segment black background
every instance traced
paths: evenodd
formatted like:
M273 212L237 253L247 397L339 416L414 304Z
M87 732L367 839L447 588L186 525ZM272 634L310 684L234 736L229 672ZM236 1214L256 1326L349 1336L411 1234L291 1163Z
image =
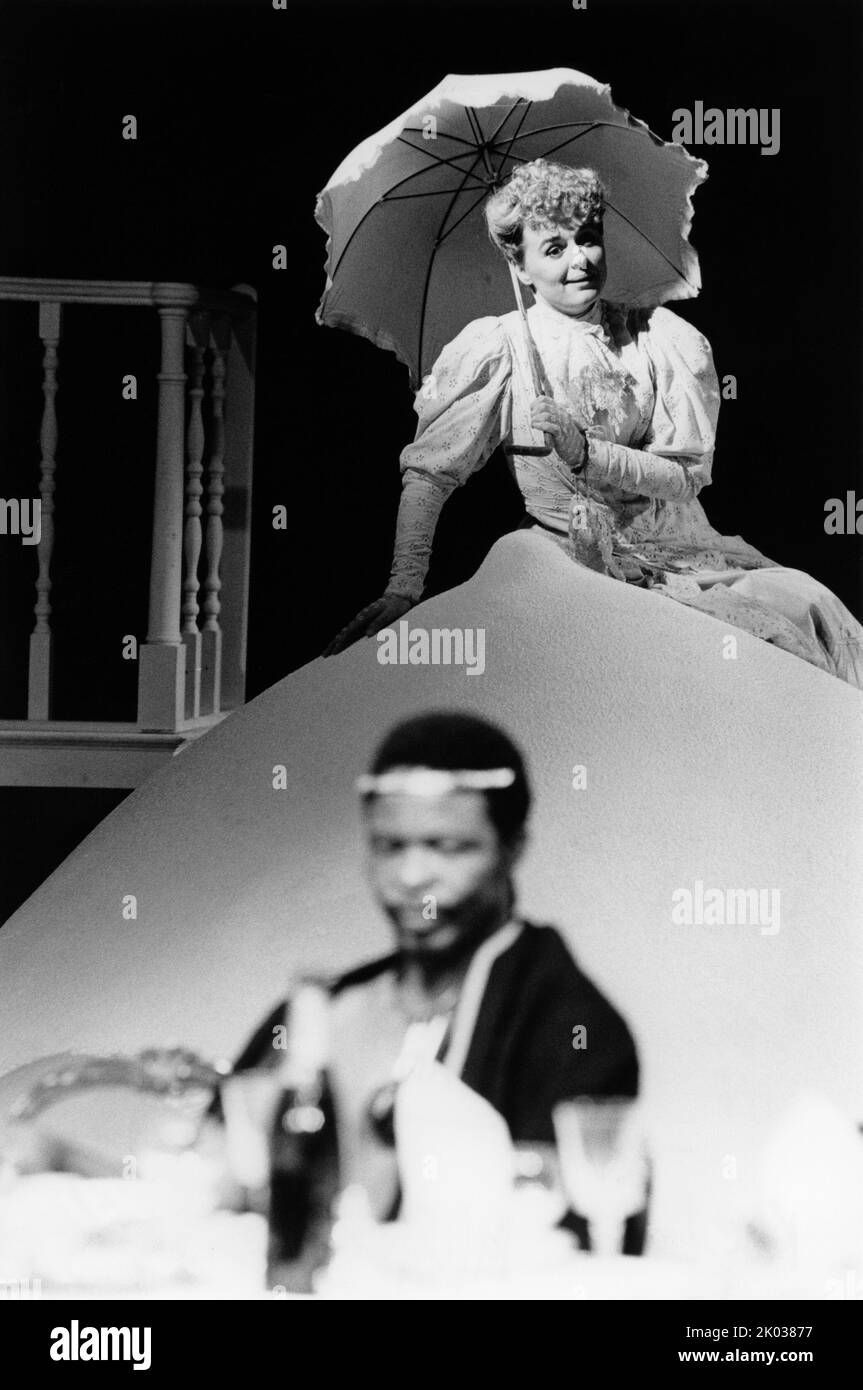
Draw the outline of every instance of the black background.
M315 197L348 150L434 87L446 73L574 67L612 84L614 99L668 139L675 107L779 107L782 148L772 157L750 146L692 147L711 169L696 197L692 240L700 256L704 288L699 298L676 307L711 339L719 373L736 375L739 399L723 404L712 488L701 499L718 529L743 536L778 562L810 571L861 616L861 537L824 535L824 502L860 486L861 19L860 0L653 3L593 0L579 12L568 1L406 0L400 4L290 0L284 12L266 0L21 4L0 4L0 138L5 198L0 226L0 275L190 281L222 288L247 282L259 292L259 322L249 674L250 696L316 655L335 630L386 583L399 489L398 454L415 425L407 373L391 354L313 320L324 285L324 237L313 217ZM58 717L134 719L136 670L119 656L124 633L145 634L155 430L156 321L113 309L67 310L61 347L54 587ZM0 496L33 496L37 489L41 369L35 307L0 305ZM444 508L429 581L433 592L468 578L496 538L521 519L520 500L498 456ZM0 717L23 717L36 551L0 545ZM120 377L138 374L140 401L121 401ZM15 820L14 793L0 793L0 823ZM272 507L288 506L289 530L272 530ZM272 269L272 247L289 247L289 270ZM138 117L137 142L120 138L125 114Z

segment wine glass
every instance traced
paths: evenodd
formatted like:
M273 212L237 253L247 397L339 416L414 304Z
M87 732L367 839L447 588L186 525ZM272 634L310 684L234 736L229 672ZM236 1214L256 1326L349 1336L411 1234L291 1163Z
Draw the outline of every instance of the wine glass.
M646 1195L648 1172L644 1139L632 1099L624 1097L577 1097L557 1105L553 1112L563 1187L574 1209L587 1220L592 1251L601 1257L621 1254L627 1218L643 1208Z

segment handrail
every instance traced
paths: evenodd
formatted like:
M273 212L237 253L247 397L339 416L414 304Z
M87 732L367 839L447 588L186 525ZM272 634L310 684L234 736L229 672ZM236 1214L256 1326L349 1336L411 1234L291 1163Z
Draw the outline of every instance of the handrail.
M0 301L44 301L95 305L99 304L152 307L181 307L237 316L255 312L257 296L252 287L226 291L216 290L181 282L160 282L61 279L0 276Z

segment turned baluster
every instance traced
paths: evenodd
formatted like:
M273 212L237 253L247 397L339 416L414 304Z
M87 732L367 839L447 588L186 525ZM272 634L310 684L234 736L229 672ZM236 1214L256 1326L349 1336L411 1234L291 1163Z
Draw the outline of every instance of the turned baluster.
M256 320L254 290L246 285L233 286L246 300L246 311L232 316L226 363L224 486L224 539L219 572L221 581L219 622L222 635L222 648L220 668L220 707L222 711L238 708L246 699L246 657L248 617L252 474L254 435Z
M200 714L201 657L201 635L198 623L199 608L198 597L199 588L198 569L202 546L202 479L205 441L202 404L204 395L204 356L209 327L203 316L195 316L188 329L187 342L191 352L191 383L188 391L189 409L186 443L186 498L184 544L184 569L182 615L182 632L186 653L186 717L195 720Z
M56 454L58 434L55 401L57 388L58 347L61 329L61 304L54 302L39 302L39 335L44 346L42 388L44 400L40 434L41 462L40 480L41 532L38 549L37 599L34 608L35 624L30 639L30 654L28 688L28 719L45 720L50 717L51 705L53 638L50 624L51 606L51 580L50 571L54 539L54 505Z
M220 709L222 637L220 621L221 562L224 541L223 514L225 436L224 409L226 390L226 352L230 331L228 323L220 320L213 328L211 365L211 395L212 427L208 474L206 538L206 569L203 586L203 600L201 713L218 713Z

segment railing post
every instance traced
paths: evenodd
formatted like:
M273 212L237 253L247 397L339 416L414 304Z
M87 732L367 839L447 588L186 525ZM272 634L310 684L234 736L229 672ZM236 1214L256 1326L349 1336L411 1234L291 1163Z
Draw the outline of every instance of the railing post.
M58 348L61 330L61 306L59 302L39 302L39 334L44 346L42 387L44 402L40 436L41 458L40 489L41 515L41 531L38 549L37 599L34 609L35 625L30 637L28 684L28 720L48 720L51 712L53 636L50 625L51 605L51 584L50 569L54 538L54 475L56 464L55 458L58 434L55 401L57 386Z
M183 723L185 712L185 650L179 628L181 598L184 471L185 374L183 362L188 309L171 302L159 304L161 327L161 369L159 373L158 425L149 600L149 622L147 640L139 652L138 724L143 730L176 731Z

